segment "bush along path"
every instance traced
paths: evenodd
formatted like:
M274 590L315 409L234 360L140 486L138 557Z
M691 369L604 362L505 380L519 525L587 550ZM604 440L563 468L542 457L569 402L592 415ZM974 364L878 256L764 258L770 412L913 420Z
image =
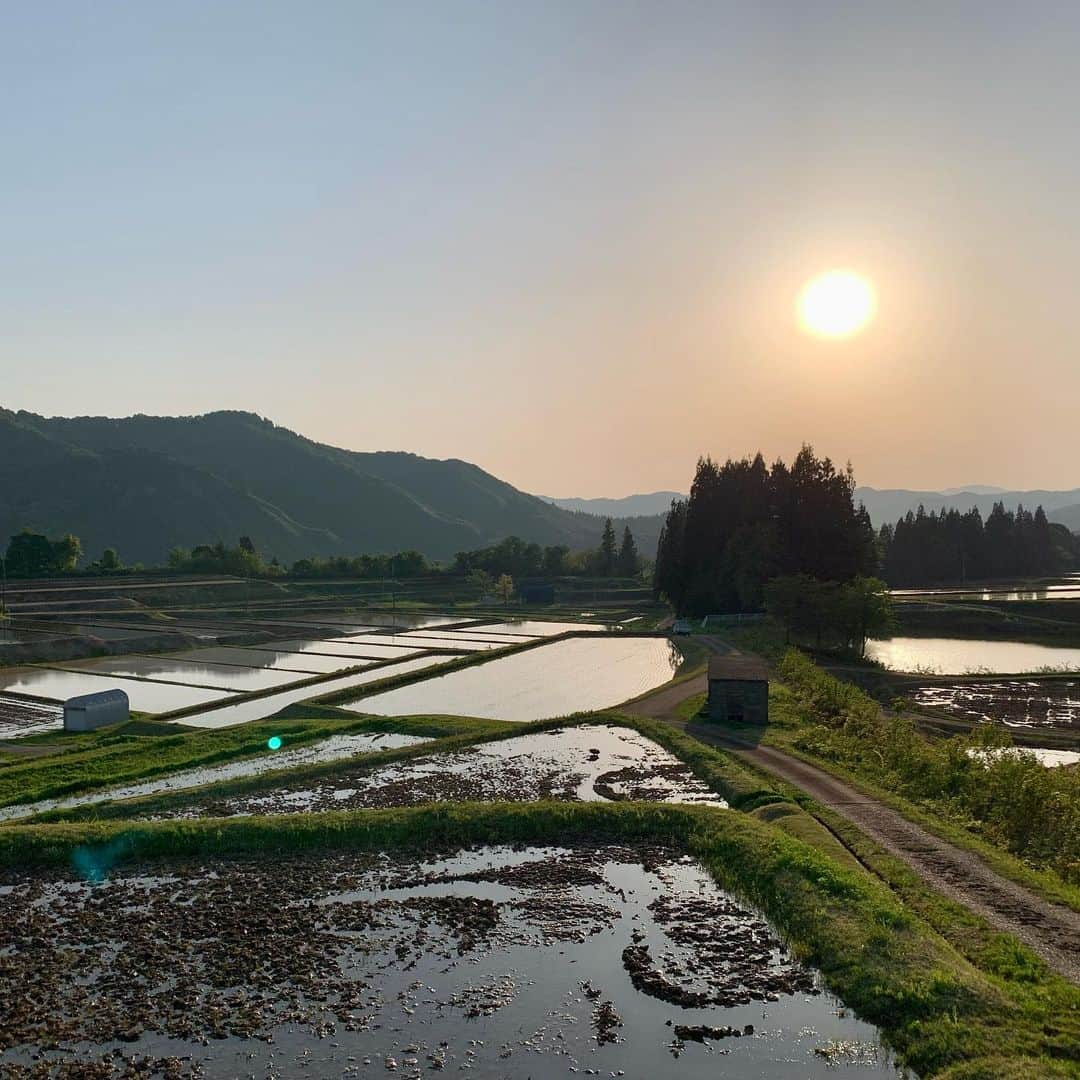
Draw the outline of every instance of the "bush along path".
M808 794L814 801L853 824L892 855L902 860L933 888L983 917L991 926L1018 938L1058 973L1080 984L1080 913L1049 902L1027 888L996 873L977 854L947 842L890 807L818 767L773 747L755 744L723 731L720 727L682 718L677 706L707 688L703 677L683 683L680 694L662 691L624 707L626 711L666 721L703 742L729 751L756 769L772 775ZM721 641L700 638L717 651L729 650Z

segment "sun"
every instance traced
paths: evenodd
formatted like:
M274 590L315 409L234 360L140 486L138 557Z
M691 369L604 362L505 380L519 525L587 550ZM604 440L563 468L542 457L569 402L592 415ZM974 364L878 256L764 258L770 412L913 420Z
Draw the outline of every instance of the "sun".
M865 278L849 270L835 270L820 275L807 283L800 293L797 306L799 322L804 330L816 336L831 338L847 338L859 333L874 317L876 300L873 288Z

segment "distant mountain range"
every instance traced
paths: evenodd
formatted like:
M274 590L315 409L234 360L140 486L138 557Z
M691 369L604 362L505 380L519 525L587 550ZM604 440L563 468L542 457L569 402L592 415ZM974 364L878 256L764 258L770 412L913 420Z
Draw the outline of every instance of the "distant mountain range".
M687 497L677 492L660 491L646 494L635 494L620 498L559 498L540 496L546 501L567 510L607 517L626 517L648 515L666 514L673 499L683 499Z
M964 487L933 491L856 487L855 501L864 503L875 525L893 523L909 511L915 512L920 504L928 511L955 508L963 512L977 506L984 519L998 500L1013 511L1020 503L1030 510L1041 504L1050 521L1063 524L1075 531L1080 531L1080 488L1060 491L1042 490L1011 490L989 485L974 484ZM665 514L673 499L687 497L676 492L662 491L648 494L637 494L615 499L552 498L544 497L547 501L565 509L603 516L615 516L631 514Z
M432 460L403 452L356 453L317 443L248 412L217 412L198 417L52 418L0 409L0 539L27 526L54 535L72 531L92 557L112 545L126 562L162 563L171 548L250 536L264 555L288 562L304 556L390 552L413 548L435 559L450 560L457 551L484 546L512 534L540 544L566 544L574 550L598 546L602 525L596 516L571 511L520 491L465 460ZM662 521L647 515L628 519L643 554L653 556Z
M924 491L901 489L877 489L870 487L857 487L854 498L865 505L876 527L886 523L893 524L910 510L914 512L921 503L927 511L954 508L962 512L977 506L984 519L996 502L1002 502L1007 509L1015 510L1020 503L1032 511L1041 504L1050 521L1063 524L1074 531L1080 531L1080 488L1060 491L1044 490L1010 490L982 485L974 485L966 490Z

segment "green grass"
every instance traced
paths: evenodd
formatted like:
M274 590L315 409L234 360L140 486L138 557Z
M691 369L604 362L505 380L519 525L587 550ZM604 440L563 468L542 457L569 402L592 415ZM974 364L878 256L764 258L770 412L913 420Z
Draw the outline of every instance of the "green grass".
M998 872L1051 900L1080 910L1080 777L1075 770L1047 769L1032 762L1006 758L983 761L967 754L988 732L935 741L920 735L909 718L887 715L857 687L825 673L805 657L791 651L779 667L785 683L773 688L770 698L770 722L764 740L841 777L949 841L976 853Z
M215 764L267 753L267 739L276 734L289 746L303 745L334 734L385 731L439 737L482 732L484 723L500 731L505 725L498 721L476 722L458 718L399 720L341 714L308 719L313 709L294 707L280 717L217 729L180 730L172 725L150 725L140 721L80 737L79 742L62 754L26 759L0 770L0 807L101 790L115 785L156 777L190 767ZM314 711L333 714L336 710L318 710Z
M903 1059L923 1077L1001 1076L1064 1077L1076 1074L1066 1057L1078 1045L1077 988L1040 981L1038 993L1018 994L1018 982L980 973L879 882L861 872L846 869L806 844L751 816L727 811L637 803L593 804L544 802L529 804L442 804L405 809L241 819L12 827L0 831L0 860L6 865L77 866L90 875L108 872L119 863L154 858L217 858L256 853L279 857L284 853L333 849L376 851L397 848L427 851L484 843L543 844L580 840L657 841L677 845L701 861L720 884L760 907L803 959L820 968L830 988L865 1019L880 1026Z

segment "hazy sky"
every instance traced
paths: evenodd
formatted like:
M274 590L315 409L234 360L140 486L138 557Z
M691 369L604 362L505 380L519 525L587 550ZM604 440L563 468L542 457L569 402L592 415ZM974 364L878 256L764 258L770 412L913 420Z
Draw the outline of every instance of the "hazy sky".
M928 488L973 482L1052 487L1080 486L1080 5L1073 3L586 2L430 3L7 3L0 22L0 369L3 405L51 414L191 413L246 408L323 441L358 449L401 449L474 461L527 490L586 497L686 486L698 454L791 456L803 440L854 466L860 483ZM843 343L807 338L794 319L795 294L809 277L837 266L872 279L881 309L871 329Z

